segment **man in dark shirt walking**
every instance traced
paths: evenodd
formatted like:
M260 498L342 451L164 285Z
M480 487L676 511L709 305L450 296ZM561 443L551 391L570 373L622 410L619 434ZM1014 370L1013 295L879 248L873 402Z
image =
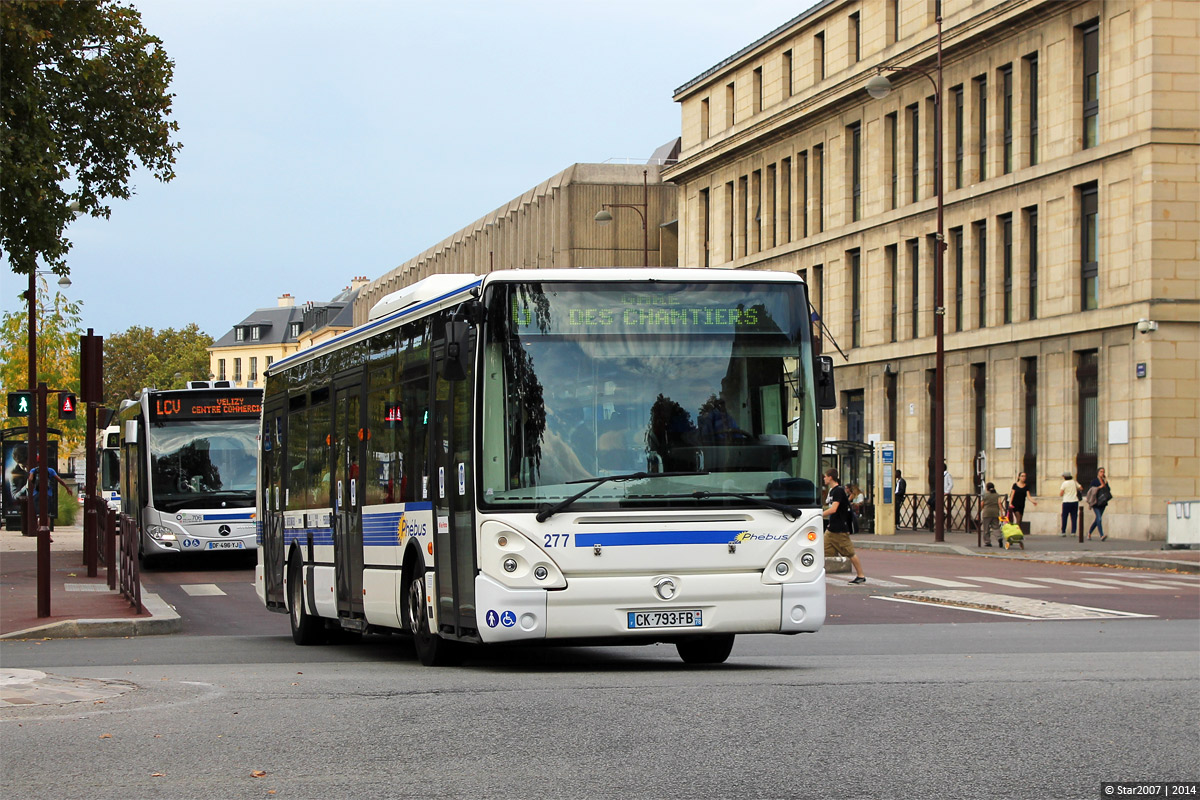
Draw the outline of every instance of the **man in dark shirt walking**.
M829 557L838 555L848 558L856 573L856 577L849 583L861 584L866 582L866 578L849 535L851 527L851 514L848 496L839 483L839 475L836 469L830 468L825 471L823 481L828 490L828 507L822 512L827 521L827 528L825 532L825 556Z

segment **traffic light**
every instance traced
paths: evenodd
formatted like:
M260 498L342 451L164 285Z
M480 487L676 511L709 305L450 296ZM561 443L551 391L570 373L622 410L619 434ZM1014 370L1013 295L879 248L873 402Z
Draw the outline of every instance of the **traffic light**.
M61 392L58 396L58 418L62 420L72 420L76 418L76 398L75 394L67 392Z
M7 393L7 416L12 417L24 416L27 417L31 414L32 400L32 393L28 391L14 391Z

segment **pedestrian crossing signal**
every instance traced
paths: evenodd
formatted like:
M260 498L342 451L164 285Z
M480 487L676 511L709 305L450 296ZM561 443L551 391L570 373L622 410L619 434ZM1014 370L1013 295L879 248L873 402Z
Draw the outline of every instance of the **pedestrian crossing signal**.
M64 420L72 420L76 418L76 396L72 393L63 392L59 394L58 411L58 418Z
M27 391L7 392L7 415L10 417L29 416L31 412L32 400L32 393Z

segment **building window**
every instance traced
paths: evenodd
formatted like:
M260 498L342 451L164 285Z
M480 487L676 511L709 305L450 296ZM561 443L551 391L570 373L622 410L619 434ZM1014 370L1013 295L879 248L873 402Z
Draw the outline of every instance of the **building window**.
M1076 352L1076 374L1078 405L1077 411L1078 425L1078 450L1076 458L1077 478L1081 483L1089 482L1095 476L1098 465L1099 423L1098 394L1098 350L1088 350Z
M803 239L809 235L809 160L807 151L801 151L798 156L798 166L801 185L800 209L801 225L800 235Z
M850 269L851 290L851 308L852 330L851 343L852 347L862 347L861 292L861 258L860 253L858 249L847 252L847 257Z
M1038 319L1038 283L1039 279L1038 270L1038 212L1037 207L1031 207L1025 210L1026 232L1026 239L1028 250L1028 319L1033 320Z
M849 23L850 53L852 63L858 63L861 59L861 19L859 11L849 15Z
M748 176L741 176L739 180L738 192L739 196L738 201L738 209L741 221L740 228L740 243L739 250L740 256L744 257L748 255L748 237L749 231L748 222L749 180Z
M245 328L239 326L235 328L235 340L240 342L245 340Z
M919 338L919 301L920 297L919 242L916 238L908 241L911 297L910 307L911 323L911 339Z
M249 357L249 380L253 381L258 379L258 361L257 357Z
M226 359L218 359L218 380L222 381L226 380Z
M250 329L251 333L251 339L255 341L260 340L261 336L261 328L258 326L254 326Z
M977 319L979 328L987 328L987 234L985 221L974 222L974 230L977 253L977 284L978 288L977 301Z
M1029 166L1036 166L1039 162L1039 63L1037 53L1025 57L1028 79L1027 102L1028 103L1027 114L1029 125Z
M265 366L268 370L274 361L273 356L269 355L265 357Z
M791 157L781 159L779 177L780 199L780 233L783 244L790 243L792 234L791 203L792 188L791 183Z
M762 67L758 67L753 70L752 75L752 113L756 114L762 111L763 105L763 80Z
M302 326L302 322L292 322L290 326L290 337L294 339L299 337L301 333Z
M762 250L763 244L762 175L761 170L753 170L751 176L751 182L752 206L754 211L753 222L753 236L752 249L754 253Z
M704 98L701 102L700 114L701 140L707 140L710 136L710 103L709 98Z
M1081 219L1081 271L1082 310L1093 310L1099 307L1098 254L1098 195L1096 183L1081 188L1080 193Z
M952 90L954 101L955 162L955 188L960 190L963 186L964 172L964 143L965 129L964 124L965 120L964 113L965 112L963 87L959 85Z
M977 125L977 153L979 164L979 181L987 180L987 82L986 77L981 76L975 80L978 106Z
M735 121L735 83L732 82L726 85L726 107L725 111L726 125L726 129L733 128Z
M1013 304L1013 235L1012 214L1001 215L999 219L1002 247L1003 281L1003 324L1011 324L1013 320L1012 308Z
M776 246L778 239L777 229L778 219L777 206L778 202L777 185L777 167L774 163L767 166L766 184L765 188L767 212L765 221L767 234L765 248L772 248Z
M731 181L726 183L726 210L727 248L726 252L728 261L733 261L735 258L735 196L734 183Z
M710 266L711 233L709 189L701 189L699 193L699 208L701 237L702 265L706 268Z
M897 342L899 326L898 317L899 298L898 293L898 283L899 273L897 245L893 244L885 246L885 257L887 270L889 278L890 300L890 313L889 342Z
M961 226L951 230L954 253L954 264L955 286L954 290L955 312L955 331L960 333L963 329L964 297L964 230Z
M894 112L887 115L885 119L886 134L888 138L888 145L886 155L888 159L888 169L890 181L890 195L889 210L895 210L899 204L898 149L898 115Z
M1027 476L1027 483L1031 493L1036 493L1037 471L1038 433L1038 381L1036 357L1021 358L1024 389L1024 442L1023 469Z
M234 358L234 366L233 381L236 383L241 383L242 379L241 358Z
M824 284L823 279L823 264L817 264L812 267L813 278L814 280L811 288L815 290L812 295L815 299L815 303L819 318L823 319Z
M813 149L816 190L816 228L818 233L823 232L824 228L824 170L823 145L815 145Z
M813 41L813 51L814 65L813 72L818 81L822 80L826 77L825 56L825 38L824 31L815 35Z
M901 22L901 16L900 12L901 0L889 0L888 7L888 16L890 40L887 44L893 44L900 40Z
M1099 35L1098 22L1094 21L1082 27L1083 73L1083 145L1085 149L1097 146L1099 139L1099 90L1098 85L1099 63Z
M781 66L783 95L784 99L791 97L794 93L793 79L792 50L787 50L782 55L782 62Z
M848 136L850 140L850 173L852 193L851 201L852 205L852 221L859 221L862 217L862 146L861 123L856 123L848 127Z
M971 367L972 388L974 411L974 458L985 452L987 445L986 424L987 402L987 386L986 363L973 363ZM981 491L979 470L971 470L974 474L975 489L977 493Z
M918 202L920 195L919 165L920 159L919 114L919 107L916 103L908 107L909 125L909 143L911 174L911 202Z
M1013 77L1011 64L1000 69L1002 92L1003 161L1003 174L1012 173L1013 151Z

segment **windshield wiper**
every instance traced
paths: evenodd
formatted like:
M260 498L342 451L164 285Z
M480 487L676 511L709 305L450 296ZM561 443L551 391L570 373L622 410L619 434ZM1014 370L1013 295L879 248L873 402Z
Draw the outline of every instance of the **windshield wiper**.
M706 475L710 473L706 470L701 471L663 472L650 473L640 472L575 480L566 483L588 483L589 485L580 492L553 505L545 504L539 510L535 518L539 522L543 522L550 517L566 508L593 490L607 482L634 480L655 477L677 477Z
M747 494L732 492L721 492L698 491L686 494L660 496L660 499L670 499L693 498L699 500L711 498L731 497L744 500L762 507L778 511L783 514L790 521L794 521L802 515L802 511L795 507Z

